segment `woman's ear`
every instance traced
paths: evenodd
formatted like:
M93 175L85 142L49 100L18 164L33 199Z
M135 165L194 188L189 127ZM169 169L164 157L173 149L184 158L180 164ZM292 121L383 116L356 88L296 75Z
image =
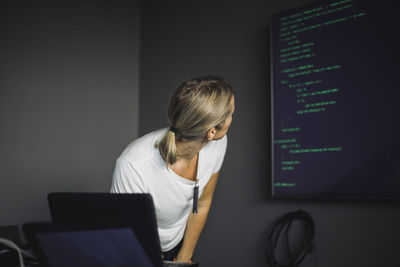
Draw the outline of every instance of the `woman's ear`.
M216 134L216 130L217 131L215 127L214 127L208 131L207 134L207 140L209 141L213 140Z

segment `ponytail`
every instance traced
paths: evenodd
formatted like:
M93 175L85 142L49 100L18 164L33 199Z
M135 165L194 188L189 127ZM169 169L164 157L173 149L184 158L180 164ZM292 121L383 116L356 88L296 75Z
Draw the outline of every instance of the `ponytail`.
M156 144L156 147L158 147L161 155L168 165L173 165L177 160L178 155L177 157L178 152L176 147L175 138L175 132L171 130L169 130L166 134L161 140L161 141Z

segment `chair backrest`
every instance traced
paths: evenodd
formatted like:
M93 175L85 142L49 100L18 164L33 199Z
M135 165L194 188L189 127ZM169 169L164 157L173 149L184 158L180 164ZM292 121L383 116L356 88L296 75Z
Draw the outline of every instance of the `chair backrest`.
M3 238L7 239L13 242L17 245L20 246L21 244L21 236L19 231L19 227L16 225L8 225L6 226L0 226L0 237Z

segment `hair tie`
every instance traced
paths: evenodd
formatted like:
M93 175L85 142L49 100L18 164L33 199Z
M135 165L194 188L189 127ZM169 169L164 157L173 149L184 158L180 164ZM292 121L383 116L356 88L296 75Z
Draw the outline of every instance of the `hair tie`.
M171 126L169 130L170 131L176 134L177 133L177 129L172 126Z

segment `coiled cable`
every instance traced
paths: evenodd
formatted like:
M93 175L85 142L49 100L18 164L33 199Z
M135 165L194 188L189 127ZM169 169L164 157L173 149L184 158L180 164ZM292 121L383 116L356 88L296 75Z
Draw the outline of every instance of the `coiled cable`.
M307 212L302 210L298 210L284 215L274 224L268 236L265 253L266 253L266 258L271 267L295 267L299 266L306 256L313 252L313 241L315 230L314 222L312 218ZM289 231L294 221L299 220L304 222L304 237L300 245L298 253L294 256L291 250L289 242L290 240L289 235ZM286 248L288 252L289 258L288 263L282 263L278 261L275 255L275 252L278 246L278 242L281 240L286 240Z

